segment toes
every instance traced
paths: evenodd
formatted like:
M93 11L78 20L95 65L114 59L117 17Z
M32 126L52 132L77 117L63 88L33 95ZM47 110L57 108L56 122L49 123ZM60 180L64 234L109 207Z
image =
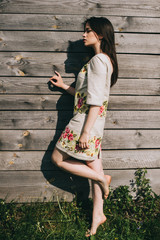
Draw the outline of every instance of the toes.
M90 237L91 235L91 233L89 229L88 229L85 235L86 237Z
M105 194L104 197L105 201L108 197L108 195Z

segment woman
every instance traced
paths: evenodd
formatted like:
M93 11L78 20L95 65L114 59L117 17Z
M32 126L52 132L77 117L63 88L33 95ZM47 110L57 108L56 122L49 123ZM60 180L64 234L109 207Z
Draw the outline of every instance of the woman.
M103 212L103 199L106 199L109 193L109 185L111 181L111 176L107 175L104 175L102 164L101 149L101 144L109 96L110 88L112 86L116 83L118 75L118 67L115 49L114 30L112 25L108 19L101 17L100 18L92 17L85 21L83 39L85 47L92 47L95 54L88 63L84 65L78 75L75 89L65 84L62 79L60 74L57 72L50 80L52 84L65 90L69 93L75 96L74 109L74 115L60 137L53 152L52 157L52 162L62 169L76 175L91 179L93 188L93 211L91 229L86 234L86 236L90 236L96 234L96 231L99 225L103 224L107 220Z

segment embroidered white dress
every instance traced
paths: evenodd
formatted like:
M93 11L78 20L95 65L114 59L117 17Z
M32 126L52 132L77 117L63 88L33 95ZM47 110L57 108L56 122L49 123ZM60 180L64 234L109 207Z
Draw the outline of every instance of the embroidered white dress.
M75 158L81 160L91 161L96 159L97 157L101 157L101 145L105 120L109 98L111 78L112 70L112 66L109 57L103 53L99 53L94 56L88 63L84 65L78 75L75 89L74 110L73 117L62 133L59 139L56 144L56 147L62 151ZM87 117L89 110L90 105L100 106L100 110L97 118L90 132L89 141L89 148L85 149L80 148L78 142L80 136L83 130Z

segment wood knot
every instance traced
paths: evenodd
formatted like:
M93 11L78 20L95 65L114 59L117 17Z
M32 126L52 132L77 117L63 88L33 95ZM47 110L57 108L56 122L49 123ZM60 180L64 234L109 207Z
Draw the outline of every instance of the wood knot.
M17 158L18 156L15 152L13 155L14 158Z
M30 135L30 132L28 130L24 132L23 135L25 137Z
M17 55L15 58L16 61L20 61L23 57L22 55Z
M52 28L56 29L60 29L60 26L56 25L53 25Z
M12 165L15 163L11 160L10 162L9 160L9 164Z
M23 71L19 70L18 69L18 74L21 76L25 76L25 73Z
M18 144L18 147L21 148L24 146L22 144Z
M142 134L141 133L137 131L135 134L137 136L142 136Z
M118 122L119 121L115 120L114 119L113 124L118 124Z
M124 29L125 28L118 28L119 32L122 32Z
M47 117L46 121L49 122L51 121L51 117L49 117L51 116Z
M96 6L96 8L102 8L101 4L97 3Z
M54 20L58 20L58 17L56 16L53 17Z
M44 102L47 100L43 97L41 97L41 101Z

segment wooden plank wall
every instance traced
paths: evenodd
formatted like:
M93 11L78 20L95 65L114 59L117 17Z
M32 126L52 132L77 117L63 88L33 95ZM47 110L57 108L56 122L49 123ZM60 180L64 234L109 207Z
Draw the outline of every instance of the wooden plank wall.
M137 0L133 1L125 0L68 1L64 0L57 1L3 0L0 3L0 78L0 148L1 152L0 167L0 198L7 196L7 201L15 200L20 202L31 201L44 201L61 199L72 200L76 192L78 196L85 197L89 195L89 184L87 180L72 176L59 170L50 163L50 156L55 142L60 133L72 115L73 98L47 84L50 77L54 74L54 70L58 70L62 75L66 83L70 84L75 81L75 77L84 60L88 54L81 41L83 29L82 23L88 16L107 16L113 24L115 29L117 51L120 71L118 82L111 90L110 100L104 133L103 150L103 164L105 172L112 175L113 179L111 187L114 188L120 185L129 185L134 176L135 168L147 168L148 172L147 176L150 180L154 191L160 193L159 181L160 171L160 120L160 44L160 13L159 0Z

